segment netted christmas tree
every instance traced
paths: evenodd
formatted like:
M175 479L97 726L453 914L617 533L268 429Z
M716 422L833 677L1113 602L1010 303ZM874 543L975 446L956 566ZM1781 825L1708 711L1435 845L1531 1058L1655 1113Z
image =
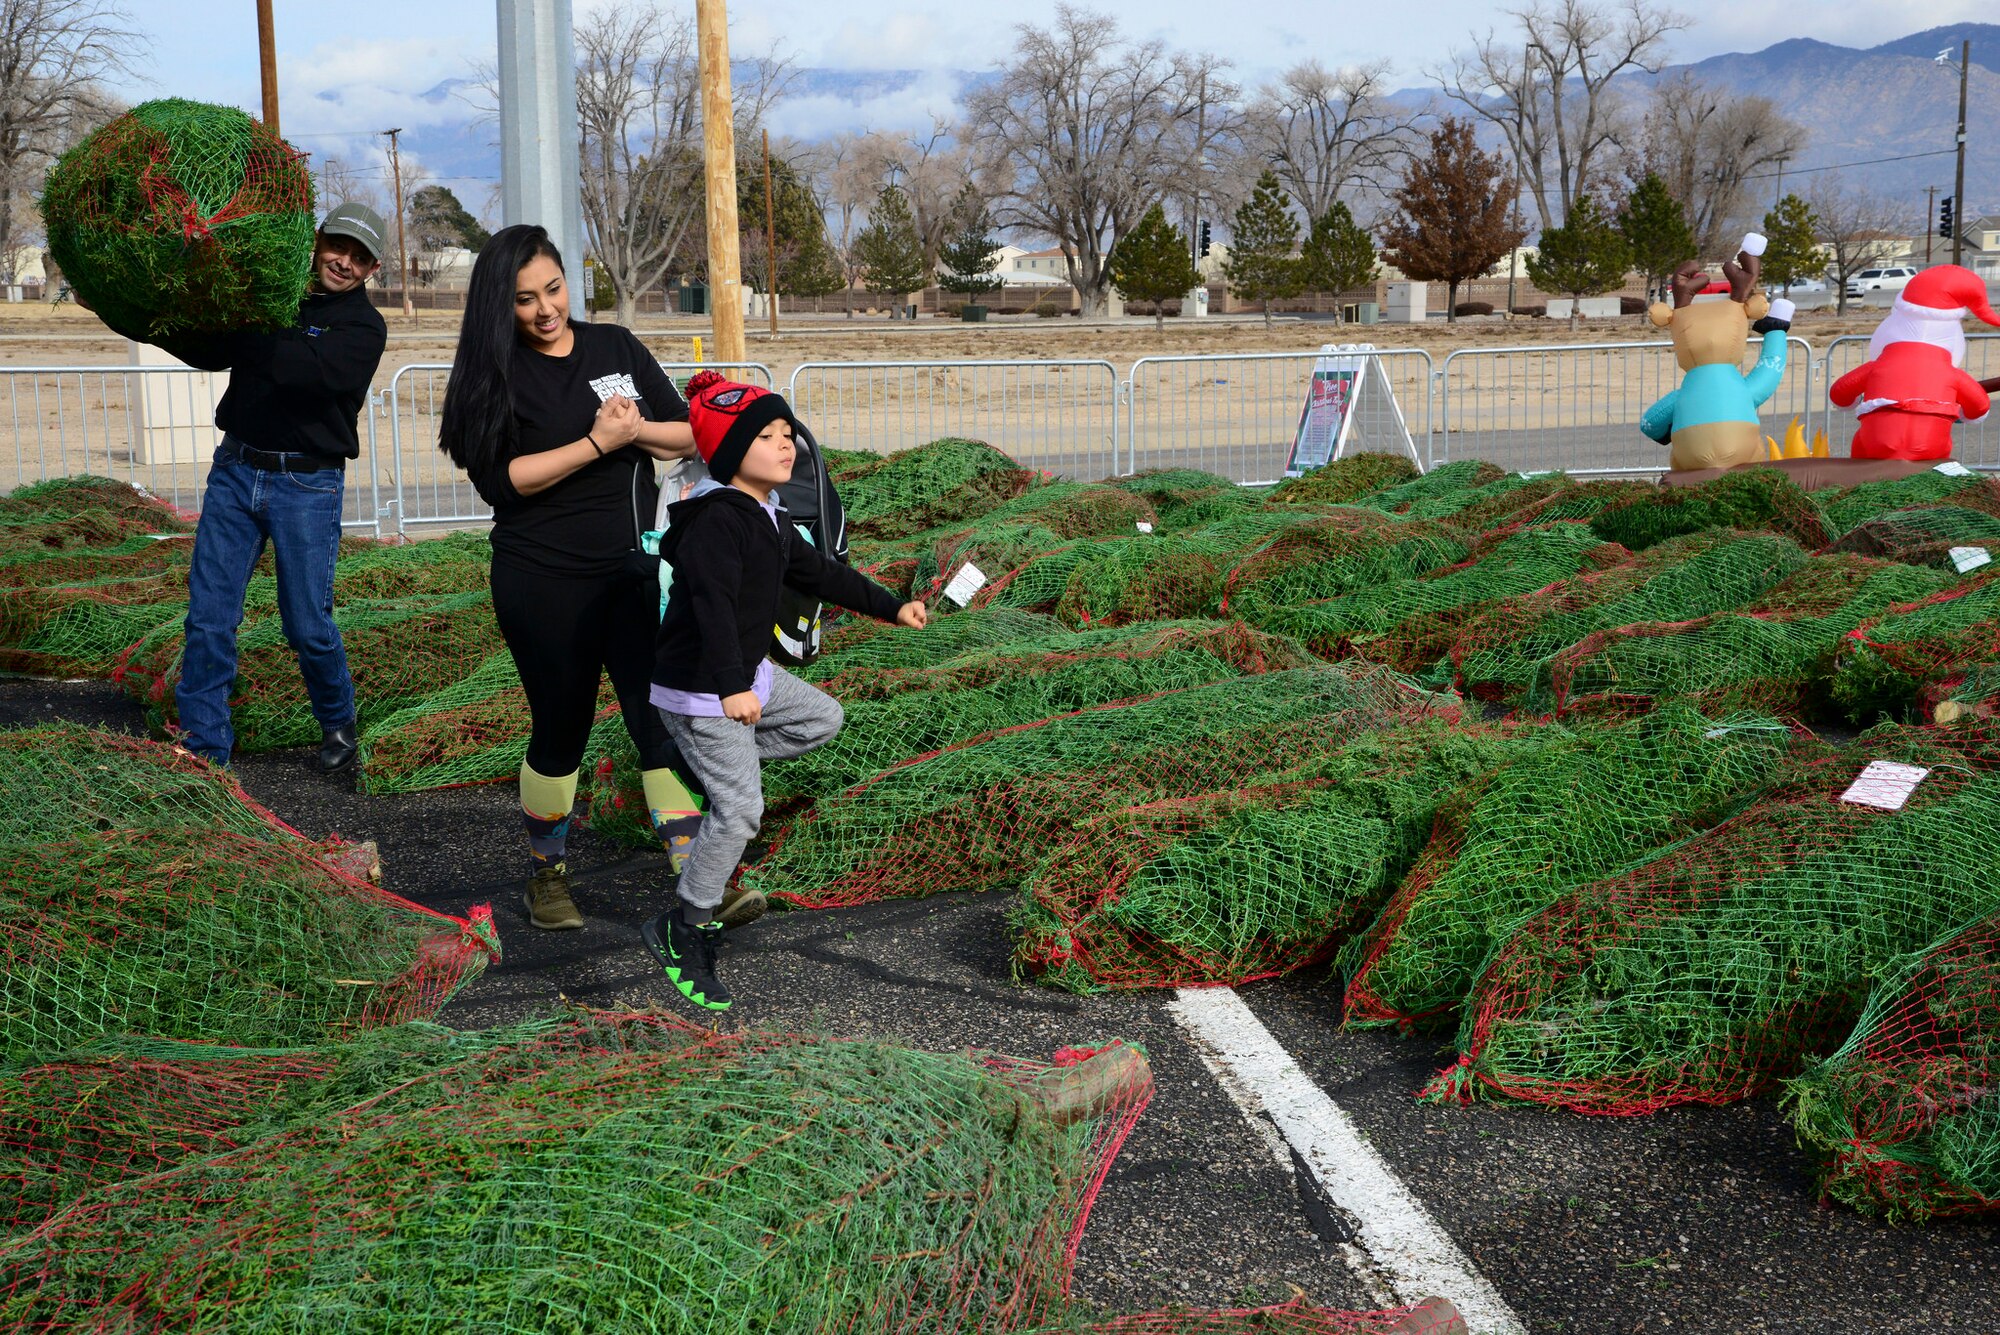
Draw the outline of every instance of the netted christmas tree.
M1419 476L1367 493L1357 499L1354 503L1394 513L1401 513L1420 503L1443 500L1485 486L1506 476L1505 471L1492 464L1479 460L1460 460L1435 467Z
M741 882L802 907L820 907L1016 884L1032 866L1032 855L1081 822L1118 807L1233 787L1336 749L1345 738L1439 712L1456 715L1456 701L1421 693L1405 679L1381 669L1337 665L1263 674L1086 710L982 736L893 767L838 794L827 794L780 833L764 860L742 871Z
M1537 730L1434 719L1351 738L1330 755L1259 777L1255 784L1115 808L1083 824L1041 858L1013 912L1016 965L1047 983L1077 991L1239 983L1303 968L1327 957L1351 930L1366 923L1419 851L1437 808L1464 784L1545 743Z
M1755 468L1725 474L1692 487L1659 487L1646 494L1606 508L1590 521L1594 531L1637 552L1669 539L1711 529L1761 530L1784 534L1810 550L1824 545L1831 537L1811 495L1778 468Z
M312 179L300 155L264 125L238 109L177 98L144 102L91 134L56 162L39 201L51 252L71 284L111 326L145 336L292 324L306 289L315 227Z
M273 1062L332 1064L332 1072L294 1079L229 1136L243 1146L189 1155L162 1171L97 1187L40 1229L0 1241L0 1323L12 1328L226 1327L235 1332L294 1330L662 1333L1018 1331L1060 1316L1082 1225L1101 1178L1152 1089L1143 1057L1126 1046L1059 1054L1052 1066L978 1054L932 1055L882 1044L754 1033L719 1035L643 1014L533 1022L483 1035L385 1035L364 1040L367 1051L274 1054ZM61 1103L67 1085L55 1080L35 1093L75 1119L101 1115ZM347 1106L326 1107L332 1090L378 1085Z
M1896 605L1852 631L1840 645L1830 689L1833 698L1854 722L1868 724L1883 718L1900 719L1910 716L1925 688L1951 678L1972 665L2000 659L2000 568L1988 568L1944 591L1910 603Z
M1321 505L1350 503L1364 496L1415 480L1422 474L1415 461L1405 455L1374 452L1359 452L1333 461L1278 484L1269 494L1270 503L1287 505L1300 504Z
M1988 729L1884 729L1868 733L1838 756L1809 762L1735 816L1608 876L1577 886L1535 915L1518 919L1484 964L1465 1005L1460 1061L1431 1087L1437 1098L1507 1097L1598 1113L1634 1114L1682 1103L1720 1104L1754 1095L1797 1073L1807 1057L1833 1051L1854 1028L1872 984L1898 959L2000 905L1991 854L2000 834L2000 738ZM1862 775L1875 760L1922 769L1912 789L1907 775Z
M1272 606L1304 603L1406 579L1465 560L1470 551L1460 535L1440 523L1391 519L1365 509L1356 508L1300 522L1264 541L1234 562L1224 577L1222 608L1233 613L1248 615Z
M1164 532L1198 527L1263 506L1267 490L1240 486L1231 479L1193 469L1164 469L1147 471L1120 478L1107 479L1104 484L1142 496L1156 512L1156 530Z
M1961 469L1948 472L1930 469L1901 478L1865 483L1853 487L1812 493L1830 539L1836 539L1865 524L1911 507L1949 505L2000 517L2000 481Z
M0 982L0 1063L20 1062L122 1032L222 1041L245 1046L297 1044L348 1030L431 1016L499 950L488 911L480 907L466 920L432 912L337 870L298 844L208 827L110 831L0 847L0 870L13 911L0 932L10 964Z
M1738 610L1677 622L1641 622L1594 633L1554 656L1526 695L1525 706L1533 711L1618 713L1649 708L1656 701L1678 697L1709 710L1754 709L1800 717L1825 713L1835 651L1854 628L1893 605L1918 600L1944 590L1955 578L1945 572L1847 554L1813 556L1799 570Z
M1810 1067L1787 1088L1791 1117L1802 1139L1823 1155L1822 1182L1828 1196L1868 1212L1911 1220L2000 1210L2000 912L1989 912L1885 970L1852 1034L1836 1053Z
M1799 746L1780 725L1753 717L1719 722L1675 706L1633 723L1571 734L1551 723L1538 732L1545 745L1465 787L1444 803L1428 846L1378 918L1344 953L1340 970L1348 979L1346 1012L1349 1023L1429 1028L1451 1021L1486 955L1509 924L1556 901L1565 888L1599 876L1720 819L1776 781Z
M868 538L901 538L943 525L977 518L1027 491L1038 475L1020 468L1002 452L980 441L946 438L881 457L876 463L845 473L836 480L852 534Z
M1991 559L1991 551L2000 550L2000 517L1954 505L1919 506L1889 512L1862 522L1826 548L1830 551L1853 552L1911 563L1956 570L1960 560L1967 556L1976 561L1979 554L1962 553L1959 548L1974 547Z

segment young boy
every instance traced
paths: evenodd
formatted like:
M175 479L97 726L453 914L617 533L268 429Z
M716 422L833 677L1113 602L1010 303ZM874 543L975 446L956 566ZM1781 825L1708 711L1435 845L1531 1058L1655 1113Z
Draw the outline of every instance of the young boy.
M794 417L782 396L704 371L689 382L689 421L709 477L671 507L660 554L673 567L673 579L658 638L651 699L686 760L705 786L709 803L680 874L677 906L645 923L641 935L683 997L710 1010L728 1009L730 996L715 973L721 930L713 912L764 814L760 762L803 755L836 735L844 716L838 702L769 661L782 585L852 610L916 629L926 624L922 602L901 603L887 590L820 553L789 524L771 493L792 476Z

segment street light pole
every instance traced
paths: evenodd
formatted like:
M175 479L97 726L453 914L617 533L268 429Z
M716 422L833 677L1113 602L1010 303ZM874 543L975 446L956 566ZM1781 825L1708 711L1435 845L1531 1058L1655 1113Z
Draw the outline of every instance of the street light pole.
M1954 213L1951 262L1955 265L1960 264L1962 240L1962 218L1966 204L1964 192L1965 182L1967 90L1969 75L1969 38L1962 42L1960 65L1961 74L1956 139L1956 166L1953 202Z

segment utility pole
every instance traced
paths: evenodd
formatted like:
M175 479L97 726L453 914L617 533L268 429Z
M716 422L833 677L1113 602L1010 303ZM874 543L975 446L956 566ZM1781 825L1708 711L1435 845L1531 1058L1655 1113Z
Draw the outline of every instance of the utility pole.
M262 94L263 121L273 135L279 134L279 107L276 68L273 0L257 0L257 16Z
M763 130L763 166L766 221L767 269L767 289L770 333L777 335L779 322L774 202L768 128Z
M1960 264L1963 227L1961 221L1965 208L1966 115L1970 41L1966 38L1962 43L1960 62L1960 85L1956 145L1956 165L1953 201L1952 255L1951 262L1955 265Z
M740 266L733 108L725 0L697 0L698 67L701 89L711 314L718 362L745 361L744 319Z
M1776 180L1776 189L1774 195L1774 207L1783 200L1782 180L1784 169L1787 159L1782 157L1777 161Z
M409 271L405 238L404 208L400 170L398 138L403 128L399 127L380 132L389 138L399 259L399 287L402 297L402 313L407 318L414 319L414 306L409 287Z
M496 0L502 192L502 219L505 226L527 223L544 225L564 260L572 317L580 322L589 319L582 263L587 247L581 208L580 171L581 141L577 103L571 0Z
M321 199L330 209L337 201L333 200L332 189L337 159L329 158L322 162L320 190Z
M1936 186L1927 187L1927 202L1924 214L1924 229L1926 241L1925 258L1926 268L1932 263L1932 245L1935 232L1935 220L1937 216L1935 206Z

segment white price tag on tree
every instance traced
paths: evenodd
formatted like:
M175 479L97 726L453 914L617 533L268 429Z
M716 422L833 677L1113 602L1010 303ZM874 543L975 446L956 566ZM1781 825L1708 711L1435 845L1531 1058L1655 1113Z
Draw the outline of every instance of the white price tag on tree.
M1992 559L1986 548L1973 546L1962 546L1950 548L1948 554L1959 574L1967 573L1990 563Z
M944 596L961 608L965 607L987 582L986 576L973 563L967 563L958 570L944 588Z
M1929 768L1873 759L1841 796L1842 801L1893 811L1902 808L1918 785L1929 773Z
M1971 470L1962 464L1955 461L1948 460L1935 466L1933 471L1947 476L1956 477L1970 476Z

